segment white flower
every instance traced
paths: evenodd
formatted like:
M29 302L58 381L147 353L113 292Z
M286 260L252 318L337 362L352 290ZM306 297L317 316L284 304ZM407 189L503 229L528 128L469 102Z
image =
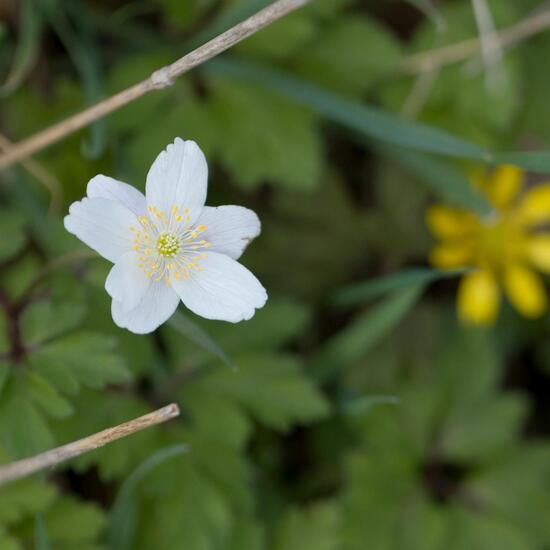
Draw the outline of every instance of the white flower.
M253 274L235 260L240 257L248 243L260 233L260 223L256 214L248 209L234 205L215 207L205 206L208 170L205 156L195 142L177 138L154 161L147 176L145 196L132 186L101 175L92 178L87 187L87 197L72 204L64 221L66 229L114 264L104 285L112 300L112 316L117 325L136 333L147 333L154 330L174 313L180 300L192 311L205 318L235 322L251 319L256 308L261 308L267 300L266 291Z

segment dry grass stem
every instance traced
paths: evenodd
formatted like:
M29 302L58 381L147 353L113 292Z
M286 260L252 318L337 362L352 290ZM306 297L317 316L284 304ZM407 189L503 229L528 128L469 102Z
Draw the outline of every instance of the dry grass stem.
M54 215L60 212L63 201L63 192L61 184L58 179L49 172L43 165L32 159L23 159L21 162L22 166L40 183L48 190L51 196L49 207L49 213ZM0 133L0 150L4 152L8 152L13 148L14 144L5 136Z
M410 74L415 74L436 69L446 65L463 61L479 54L482 46L480 38L473 38L455 44L406 57L401 64L401 71ZM545 30L550 28L550 10L546 10L529 17L514 25L495 33L495 37L499 42L502 49L511 47Z
M152 91L165 88L173 84L174 80L191 69L214 57L291 12L306 4L311 0L278 0L266 8L189 53L175 62L156 71L147 79L98 103L93 106L18 143L7 152L0 156L0 169L5 168L59 141L69 135Z
M51 467L55 466L86 453L102 447L115 441L155 425L163 423L178 416L180 412L177 404L172 404L151 413L68 444L22 460L0 467L0 485L17 480Z

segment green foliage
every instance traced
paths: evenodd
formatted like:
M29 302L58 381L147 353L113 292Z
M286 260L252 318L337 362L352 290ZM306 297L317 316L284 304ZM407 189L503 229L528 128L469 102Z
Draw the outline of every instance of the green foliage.
M103 548L182 550L448 550L542 550L550 546L550 454L548 422L549 318L523 322L506 307L492 332L459 328L454 311L458 281L465 271L441 272L426 267L432 241L425 224L426 208L433 200L474 212L489 224L493 209L470 183L470 172L485 163L513 163L535 172L550 173L548 115L547 34L505 48L492 77L478 52L434 71L411 74L413 55L476 37L479 31L470 0L389 2L316 0L179 79L170 88L145 95L90 129L85 129L37 155L40 178L17 167L6 173L0 191L0 462L12 461L128 421L172 401L179 405L182 417L83 455L43 475L0 487L0 550L99 550ZM210 204L243 204L259 213L263 232L241 259L268 289L269 301L250 321L234 324L198 319L183 309L153 335L137 336L114 326L104 285L110 264L81 253L87 249L63 229L62 217L71 201L82 198L87 180L101 172L143 189L151 161L176 136L197 141L208 157ZM33 11L34 0L0 22L0 68L7 77L0 114L9 139L20 140L101 98L125 89L270 3L266 0L143 0L109 7L103 2L50 0ZM543 1L488 0L497 29L517 24ZM59 211L44 186L44 171L59 181Z

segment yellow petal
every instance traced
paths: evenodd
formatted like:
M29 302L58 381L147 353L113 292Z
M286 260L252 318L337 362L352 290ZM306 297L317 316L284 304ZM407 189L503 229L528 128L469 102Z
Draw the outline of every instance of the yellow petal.
M493 324L498 314L500 298L500 294L497 282L493 273L487 270L480 270L468 274L463 277L460 283L458 295L458 311L459 317L465 324L484 325L489 325Z
M442 239L457 239L466 236L476 229L478 225L475 217L471 213L464 210L455 209L441 205L437 205L429 208L426 214L426 222L429 229L436 238Z
M484 189L488 199L496 208L505 208L509 207L517 196L524 182L524 172L516 166L508 165L504 165L497 168L485 182Z
M526 254L529 261L539 270L550 274L550 235L544 234L539 235L535 235L528 238L525 246L526 248Z
M519 206L519 213L521 221L527 224L535 224L550 221L550 184L544 184L533 188L525 194Z
M472 256L470 249L467 245L456 243L447 243L445 244L435 246L432 250L429 257L430 264L434 267L440 269L456 269L471 266Z
M509 299L514 306L523 316L531 318L539 317L547 310L547 297L543 282L539 276L532 270L524 266L518 265L513 265L506 268L504 275L504 286Z

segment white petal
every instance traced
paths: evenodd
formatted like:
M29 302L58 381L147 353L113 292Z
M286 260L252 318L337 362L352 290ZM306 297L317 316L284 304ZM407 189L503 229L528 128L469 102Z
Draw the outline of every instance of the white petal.
M121 203L138 216L147 215L147 207L145 197L139 190L132 186L114 179L110 177L102 175L97 175L88 182L87 189L87 195L91 198L103 198L113 200Z
M133 309L129 311L125 311L121 303L113 299L111 310L114 322L121 328L125 328L137 334L144 334L152 332L168 319L175 311L180 301L178 296L174 290L163 282L153 282L138 305Z
M189 209L190 223L192 223L198 218L206 200L208 168L204 155L198 146L194 141L184 141L177 137L173 144L168 145L166 150L160 153L149 170L146 182L146 196L148 206L155 207L169 215L175 205L181 210Z
M260 234L261 226L259 218L253 211L243 207L231 205L216 207L205 207L195 225L203 225L208 229L200 236L211 243L211 251L223 254L237 260L251 241Z
M84 198L80 201L74 202L69 209L69 215L65 217L64 222L65 228L102 256L114 263L125 253L133 248L133 237L130 227L138 227L139 223L135 215L119 202L101 198Z
M105 287L107 292L115 301L120 302L123 311L127 312L135 308L140 302L152 283L151 279L147 277L143 269L138 267L139 261L139 257L136 251L131 251L122 255L117 261L110 271L105 283Z
M179 295L186 306L195 313L208 319L221 320L232 322L237 322L250 319L254 314L256 308L261 308L268 298L265 289L251 272L239 263L225 255L208 252L206 259L199 261L203 270L199 272L193 271L189 280L172 280L173 287Z

